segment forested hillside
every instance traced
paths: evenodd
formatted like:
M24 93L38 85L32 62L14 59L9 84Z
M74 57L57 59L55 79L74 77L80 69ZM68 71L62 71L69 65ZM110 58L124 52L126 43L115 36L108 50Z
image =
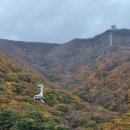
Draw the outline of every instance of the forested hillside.
M108 128L104 129L107 130L112 129L122 130L126 130L130 129L130 54L129 52L127 53L122 53L117 57L110 57L102 63L100 63L92 70L87 72L86 76L87 78L84 82L77 87L73 89L73 93L77 95L83 99L85 101L94 104L100 105L107 109L108 110L110 110L114 112L118 112L120 116L114 123L115 124L107 124Z
M0 55L0 126L1 130L24 130L22 129L30 130L75 130L109 130L113 129L114 130L129 130L129 117L130 115L128 110L129 102L129 92L128 87L125 83L123 88L121 88L117 91L115 86L115 91L113 85L111 85L110 89L104 88L104 80L101 80L103 75L103 71L106 67L102 64L97 70L97 72L100 72L100 85L96 86L95 84L96 80L94 77L95 73L90 72L88 81L83 84L89 87L82 86L73 91L72 90L73 94L67 90L59 88L54 88L48 84L50 82L45 81L43 77L37 72L31 69L25 69L23 64L19 63L9 58L4 55ZM37 83L45 83L44 95L45 93L45 103L38 102L33 100L33 96L38 93L37 87L35 87ZM116 96L116 100L112 99ZM110 66L109 69L111 68L114 66ZM120 64L122 62L117 62ZM125 72L126 66L124 70Z
M77 128L84 129L88 127L96 128L98 124L98 120L103 120L99 123L109 121L117 115L117 114L107 110L100 106L93 105L83 101L83 100L66 90L49 86L42 76L35 71L28 68L28 70L24 68L22 64L10 59L3 55L0 55L0 128L3 130L5 129L10 130L21 130L25 129L30 130L66 130L73 129ZM45 104L37 101L37 102L33 100L33 97L38 91L35 86L38 83L44 83L45 85L44 94L45 92Z
M108 37L111 31L109 30L102 34L90 39L75 39L63 45L42 43L34 43L18 42L6 40L0 40L0 129L3 130L75 130L130 130L130 37L130 30L122 29L124 30L114 30L113 35L113 45L109 48L109 44ZM34 95L38 94L39 91L36 85L42 82L45 86L44 91L44 104L39 101L34 101Z
M84 81L86 77L82 77L82 79L77 81L74 81L75 77L76 76L74 75L87 66L89 69L94 67L97 63L103 61L104 59L107 55L109 47L109 37L112 32L112 39L113 45L110 50L111 55L116 56L114 55L119 55L120 52L129 51L130 51L130 29L120 29L118 30L108 30L92 38L84 39L74 39L66 43L62 44L47 43L29 42L16 41L6 40L0 40L0 52L6 53L9 56L14 58L18 60L21 60L25 62L29 65L36 69L46 77L49 81L53 82L53 85L63 87L70 87L78 85L83 81Z

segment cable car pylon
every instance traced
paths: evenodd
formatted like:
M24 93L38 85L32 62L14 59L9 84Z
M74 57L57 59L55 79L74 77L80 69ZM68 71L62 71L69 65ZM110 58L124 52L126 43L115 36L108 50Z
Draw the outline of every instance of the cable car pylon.
M106 61L106 59L109 55L111 47L112 49L113 43L113 33L111 31L109 35L107 35L108 39L107 42L108 40L108 48L106 52L106 55L104 60Z

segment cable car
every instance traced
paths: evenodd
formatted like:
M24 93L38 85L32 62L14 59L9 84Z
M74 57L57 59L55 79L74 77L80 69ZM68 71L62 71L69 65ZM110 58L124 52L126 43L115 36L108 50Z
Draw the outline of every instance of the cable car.
M34 99L35 101L38 100L44 103L44 99L43 101L44 97L43 92L44 85L42 84L38 84L37 87L38 88L40 89L40 93L34 96Z

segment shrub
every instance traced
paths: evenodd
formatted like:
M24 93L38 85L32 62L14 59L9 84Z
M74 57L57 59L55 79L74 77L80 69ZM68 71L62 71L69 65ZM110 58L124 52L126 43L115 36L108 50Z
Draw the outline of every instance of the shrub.
M17 111L11 110L5 110L1 112L0 113L0 128L3 129L8 129L14 126L19 118L20 118L19 113L15 112Z

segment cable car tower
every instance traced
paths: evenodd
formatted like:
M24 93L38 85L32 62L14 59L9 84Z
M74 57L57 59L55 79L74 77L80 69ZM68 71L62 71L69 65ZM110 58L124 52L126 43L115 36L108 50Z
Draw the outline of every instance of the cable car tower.
M109 35L109 45L107 55L108 56L110 52L110 50L113 45L113 31L116 30L116 25L112 25L111 27L111 31Z
M111 31L109 35L109 46L110 48L113 44L113 31L116 30L116 25L112 25L111 27Z
M34 96L34 101L38 100L42 102L43 104L44 102L43 98L44 98L43 92L44 84L38 84L37 87L38 88L40 89L40 93L39 94Z

